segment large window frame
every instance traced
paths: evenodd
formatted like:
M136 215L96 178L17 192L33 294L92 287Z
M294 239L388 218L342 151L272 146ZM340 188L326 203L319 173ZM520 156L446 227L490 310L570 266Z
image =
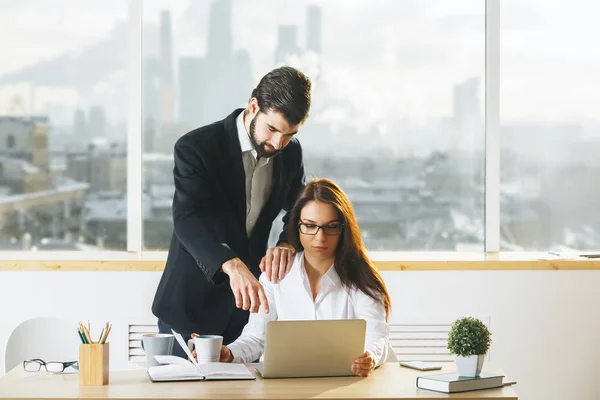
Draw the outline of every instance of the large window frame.
M381 270L519 269L579 269L600 268L600 261L545 261L539 264L531 263L544 257L541 253L517 253L499 252L500 244L500 140L499 136L500 116L500 0L486 0L485 19L485 229L484 252L476 253L446 252L372 252L371 256ZM129 75L127 169L127 251L75 252L53 251L21 252L1 252L0 270L129 270L154 271L162 269L167 255L166 251L143 251L142 176L142 33L143 0L129 0L129 38L132 45L129 51L128 68Z

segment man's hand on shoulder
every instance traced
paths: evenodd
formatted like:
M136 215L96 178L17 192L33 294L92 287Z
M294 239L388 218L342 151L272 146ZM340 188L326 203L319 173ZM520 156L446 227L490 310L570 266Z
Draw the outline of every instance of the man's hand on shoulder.
M260 283L247 267L240 259L236 257L225 262L222 266L222 271L230 277L230 285L236 301L236 307L248 310L253 313L257 313L261 305L264 307L265 313L269 314L269 305L263 287Z
M282 242L273 248L269 248L260 263L260 269L271 283L276 283L287 275L291 269L294 261L295 251L293 247L288 243Z

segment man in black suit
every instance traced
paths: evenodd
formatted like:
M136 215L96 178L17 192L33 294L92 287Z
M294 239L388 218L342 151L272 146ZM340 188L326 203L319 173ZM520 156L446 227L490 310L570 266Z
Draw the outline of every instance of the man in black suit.
M262 286L257 279L263 270L273 282L284 277L292 266L294 251L286 240L287 216L305 182L301 145L294 136L307 118L310 106L311 82L305 75L291 67L281 67L266 74L253 91L247 109L238 109L222 120L194 130L181 137L175 145L173 217L174 228L165 269L157 289L152 307L153 314L158 317L159 332L165 333L178 332L187 340L192 333L223 335L223 345L231 343L239 336L249 317L249 312L258 312L261 304L268 313L268 305ZM273 222L282 209L286 211L283 231L275 248L267 249L269 235ZM172 354L185 357L183 350L175 343Z

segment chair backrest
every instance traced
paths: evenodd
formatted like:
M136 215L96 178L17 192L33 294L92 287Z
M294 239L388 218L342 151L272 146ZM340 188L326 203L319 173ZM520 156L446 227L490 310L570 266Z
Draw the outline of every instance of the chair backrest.
M77 332L76 322L54 318L40 317L24 321L15 328L9 337L6 346L4 355L5 357L4 368L6 373L27 359L37 358L47 361L71 361L78 360L78 344L80 341Z
M394 349L390 343L388 346L388 353L387 357L386 362L398 362L398 358L396 354Z

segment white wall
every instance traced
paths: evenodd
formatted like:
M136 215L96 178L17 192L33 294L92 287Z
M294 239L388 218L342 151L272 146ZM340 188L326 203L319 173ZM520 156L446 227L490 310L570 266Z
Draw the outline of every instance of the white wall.
M415 318L446 319L464 315L490 316L492 336L491 360L501 366L509 378L518 382L515 388L521 400L600 399L600 387L595 383L598 373L596 366L600 357L600 321L594 309L598 309L597 289L600 285L600 273L593 271L450 271L446 272L424 271L420 272L384 272L384 278L392 295L393 315L391 322L411 321ZM149 308L161 273L151 272L12 272L0 272L0 373L4 364L4 347L13 328L23 320L38 316L57 316L75 321L92 319L92 326L99 326L107 320L114 322L111 337L111 367L119 368L127 364L127 324L154 321ZM72 339L76 340L75 327Z

